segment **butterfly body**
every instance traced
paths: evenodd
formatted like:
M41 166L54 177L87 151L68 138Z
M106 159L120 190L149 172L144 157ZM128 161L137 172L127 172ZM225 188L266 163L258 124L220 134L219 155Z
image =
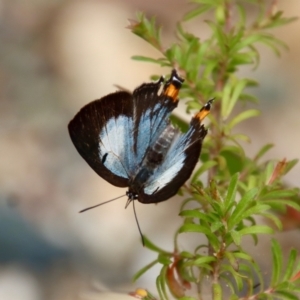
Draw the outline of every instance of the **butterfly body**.
M134 90L133 94L123 91L116 92L94 101L84 106L69 124L70 137L79 153L97 174L110 183L119 187L128 187L128 201L137 200L142 203L155 203L164 201L176 194L179 189L190 176L198 160L201 150L202 143L207 131L200 122L209 111L211 102L207 103L202 109L191 121L189 130L183 134L169 122L169 117L172 111L177 107L178 101L177 96L183 81L174 70L169 80L162 87L163 81L162 77L157 83L146 83Z

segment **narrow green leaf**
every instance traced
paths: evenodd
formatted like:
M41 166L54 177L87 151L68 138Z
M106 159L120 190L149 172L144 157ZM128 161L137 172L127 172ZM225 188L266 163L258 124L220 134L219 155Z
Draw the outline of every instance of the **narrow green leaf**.
M244 212L249 209L249 202L253 200L257 194L258 193L258 189L257 188L253 188L245 193L245 194L240 200L236 206L235 210L233 212L230 217L228 221L228 229L230 230L239 224L243 217Z
M259 185L259 178L257 176L253 175L249 175L248 178L248 182L247 186L243 187L244 190L247 191L256 187Z
M179 256L182 258L187 258L191 259L194 258L195 255L191 253L186 251L181 251Z
M216 258L212 256L204 256L199 258L198 258L193 261L193 265L202 266L200 265L206 264L210 264L208 263L215 262L216 260Z
M145 245L145 247L155 252L162 253L170 255L172 255L172 253L166 251L160 248L155 245L145 236L143 236Z
M232 133L231 138L236 140L240 140L244 142L250 143L251 141L251 140L247 135L243 134L233 134Z
M237 270L239 267L238 260L234 255L232 252L226 251L224 254L224 258L225 256L228 260L230 264L233 268Z
M211 231L214 232L215 232L220 229L224 227L224 223L222 221L218 220L217 220L212 223L211 224Z
M159 50L162 48L160 44L160 27L156 26L155 22L155 18L147 19L143 13L137 13L137 21L132 21L128 28L135 34L140 37Z
M272 148L275 146L272 144L267 144L261 148L254 158L254 160L255 162L259 160L262 156Z
M289 18L280 18L275 21L276 22L272 21L267 25L263 27L267 29L272 28L282 26L298 20L300 18L296 17L291 17Z
M204 13L210 9L212 8L211 4L203 4L197 8L190 11L184 15L183 20L183 21L187 21L192 19Z
M192 209L194 210L185 210L180 212L179 215L183 217L196 218L200 220L205 220L207 222L212 222L216 221L212 219L209 215L202 212L198 210Z
M220 274L220 279L226 284L227 290L229 287L231 294L234 294L228 298L230 299L228 300L239 300L239 298L236 294L236 288L235 288L233 280L227 275L229 274L224 272Z
M157 259L148 264L137 272L133 277L133 280L134 282L139 278L146 272L156 264L158 263L158 260Z
M231 50L237 52L242 49L254 44L256 42L261 41L262 35L260 34L252 34L240 40L240 42Z
M282 290L290 290L290 289L292 286L293 285L289 282L280 280L276 287L276 291L279 290L277 291Z
M221 112L223 118L224 118L229 114L227 113L230 102L230 98L232 89L232 84L229 80L225 85L223 89L222 94L220 97L222 99L222 103Z
M168 265L166 266L170 265L172 261L171 260L169 255L167 255L160 253L158 256L158 262L163 265Z
M273 268L271 280L271 286L274 287L279 283L280 277L282 270L282 252L279 244L278 241L277 241L273 239L272 242L272 264Z
M268 192L260 197L261 200L274 199L279 199L293 197L295 195L295 191L293 190L275 190Z
M253 225L255 226L248 227L242 228L244 229L239 230L239 234L242 235L246 235L255 234L253 235L260 234L270 234L274 233L274 230L268 226L258 225Z
M258 283L259 289L257 289L261 292L264 291L265 286L264 288L265 279L264 275L260 268L260 267L256 261L253 261L251 264L251 266L253 271L254 279L256 275L256 279L257 277L256 283Z
M297 164L299 160L298 159L294 159L292 160L287 162L287 165L284 170L284 174L286 174Z
M222 265L222 270L223 268L225 272L227 272L231 273L232 276L235 281L237 288L239 291L242 290L243 286L243 276L238 272L230 265L226 264L228 265Z
M283 206L283 207L290 206L295 209L295 210L300 211L300 207L299 204L294 201L292 201L284 199L276 200L277 199L273 199L271 200L265 200L263 201L272 207L273 208L274 206L274 208L278 207Z
M181 233L186 233L190 232L199 233L206 235L207 238L214 248L214 249L218 249L220 243L216 235L213 234L209 228L196 224L185 224L180 227L178 232Z
M232 83L228 86L228 90L226 90L225 91L226 87L225 85L224 91L224 97L222 100L222 115L226 120L232 111L242 92L246 86L248 82L246 79L241 79L234 83ZM224 99L225 97L226 101L225 103ZM230 93L229 95L226 93Z
M256 59L256 52L252 51L247 51L249 52L241 53L237 53L234 55L232 57L230 64L233 68L237 66L238 65L252 64L255 63Z
M274 38L273 40L268 38L262 37L264 38L261 38L259 42L263 44L273 51L274 54L278 57L280 57L280 51L278 46L279 46L276 42L276 41ZM284 44L285 45L279 45L284 48L288 47Z
M156 282L157 289L161 300L162 299L168 300L169 298L166 289L166 280L167 266L164 266L161 270L160 275L157 277Z
M250 277L251 272L252 270L252 266L247 263L245 263L242 261L240 261L238 267L237 271L238 270L241 274L250 274L246 277L250 276L249 277L248 279L251 280Z
M223 202L217 201L211 201L210 204L217 215L220 216L221 214L221 217L224 213L224 207Z
M228 125L230 129L231 129L239 123L249 118L251 118L260 115L260 111L255 109L249 109L239 114L230 121Z
M242 259L246 261L250 261L249 262L253 263L253 259L252 256L251 256L248 254L244 252L239 251L235 251L233 252L228 252L232 255L238 259ZM227 252L228 253L226 250L225 254L225 256Z
M230 233L230 235L234 243L239 246L241 242L241 233L240 235L239 231L231 230Z
M236 103L239 98L240 95L246 86L248 82L244 79L240 79L233 88L233 91L231 96L230 103L227 109L227 111L225 115L225 117L228 117L230 114Z
M231 203L235 202L236 197L237 185L238 181L239 173L237 173L232 176L229 184L227 194L224 203L225 208L229 206Z
M279 217L271 213L265 212L264 211L261 215L266 218L267 218L273 222L278 229L279 230L281 231L283 226L282 227L282 223L281 220L278 218Z
M200 47L197 54L196 59L195 65L197 66L201 65L200 64L206 56L207 52L210 51L211 44L212 43L208 40L201 42ZM198 70L196 67L196 72L195 72L198 76Z
M247 219L257 214L260 215L265 211L270 209L270 207L269 205L257 204L254 206L249 208L245 207L245 210L242 210L240 214L236 215L234 220L237 225L243 220Z
M195 53L198 53L200 47L200 43L198 38L197 37L193 37L189 44L184 56L184 61L182 67L183 67L188 70L192 70L195 66Z
M138 61L148 62L155 63L161 65L162 63L166 63L168 61L165 59L156 59L144 56L134 55L136 56L132 56L131 59Z
M287 266L282 281L289 281L291 278L293 274L296 261L298 253L297 252L295 249L292 249L289 254L289 256Z
M276 290L276 293L275 291L274 296L277 296L276 299L289 300L299 300L299 297L296 295L286 290Z
M165 54L169 61L173 62L175 61L179 61L181 60L182 52L181 48L177 44L173 44L170 48L165 51Z
M300 212L300 205L294 200L287 200L285 199L283 200L286 206L289 206L293 208L297 211Z
M222 99L222 105L221 112L223 119L224 117L224 120L227 115L227 109L229 105L231 92L232 88L232 84L229 80L225 85L222 92L217 97Z
M274 168L274 161L270 161L265 168L264 176L265 180L265 184L267 185L270 179L272 174L273 174Z
M245 102L249 102L257 104L258 102L257 96L256 98L254 95L253 95L246 93L242 93L239 98L241 101Z
M214 71L217 70L218 64L218 60L208 60L203 67L204 67L203 74L202 73L202 78L209 78ZM208 80L204 81L203 82L199 88L202 86L204 86L204 82L208 88L210 86L212 89L214 85L211 81ZM210 94L210 95L214 96L211 94ZM223 102L223 99L222 100Z
M265 43L266 42L267 46L268 44L271 45L273 47L279 52L279 48L281 48L287 50L289 49L285 42L275 37L274 35L264 32L264 34L262 34L263 38L259 41Z
M269 200L264 200L264 203L268 204L272 209L279 211L284 211L286 207L285 201L284 199L280 200L276 199L273 199Z
M224 32L223 26L215 23L212 21L208 20L204 21L209 25L213 33L215 38L217 39L218 45L220 49L223 54L227 55L228 50L227 43L227 36Z

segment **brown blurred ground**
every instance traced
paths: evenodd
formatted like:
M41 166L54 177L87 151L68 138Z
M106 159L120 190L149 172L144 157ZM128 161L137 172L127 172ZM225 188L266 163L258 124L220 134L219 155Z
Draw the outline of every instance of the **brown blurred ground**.
M76 213L82 208L122 194L122 190L112 187L97 176L80 157L71 143L67 131L67 124L80 107L92 100L114 91L116 83L131 90L148 79L151 73L164 74L168 71L149 64L132 61L130 57L137 54L156 56L157 52L126 29L127 19L133 18L137 10L146 11L148 15L156 15L158 22L163 25L166 43L172 40L172 33L176 21L189 7L181 0L153 1L134 0L128 1L106 1L0 0L0 299L29 300L41 299L60 300L72 299L95 285L97 290L102 284L110 288L127 291L133 274L153 258L152 254L141 246L131 207L124 211L124 199L82 215ZM263 112L262 116L243 125L240 130L251 136L252 144L245 146L250 155L267 142L275 143L276 147L270 152L269 157L293 159L300 156L299 134L300 86L300 21L273 31L290 46L290 52L283 52L280 59L276 58L271 51L262 47L262 63L258 71L242 70L248 76L256 78L262 85L254 91L261 100ZM157 205L136 205L142 231L155 242L170 250L172 245L172 234L180 220L177 216L179 201L175 199ZM287 16L300 15L300 2L296 0L279 1L280 7L285 10ZM287 249L292 245L299 248L299 230L279 235ZM154 288L155 270L137 282L139 286ZM286 177L287 183L299 186L300 165ZM193 30L200 36L207 35L207 27L202 23L193 22ZM258 252L265 253L264 262L268 261L269 250L267 241Z

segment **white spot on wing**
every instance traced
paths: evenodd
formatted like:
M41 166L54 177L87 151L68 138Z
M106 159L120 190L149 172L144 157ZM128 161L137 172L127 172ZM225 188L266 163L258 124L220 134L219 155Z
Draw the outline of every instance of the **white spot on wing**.
M153 194L155 192L160 190L170 183L177 175L183 167L186 157L185 151L191 144L190 139L194 130L192 127L183 136L182 134L178 135L176 141L175 139L163 162L155 171L146 183L145 185L144 192L149 195Z
M101 160L106 153L108 154L104 163L105 167L112 172L112 173L125 178L129 178L129 174L131 173L131 166L134 159L132 151L133 147L133 138L132 134L133 128L132 120L124 115L122 115L117 118L111 118L107 123L100 133L99 156Z
M147 183L144 189L144 192L149 195L150 195L166 186L167 184L171 182L182 168L184 164L185 156L186 155L182 154L179 160L164 171L162 170L155 172L151 181L151 178L149 179L150 183Z

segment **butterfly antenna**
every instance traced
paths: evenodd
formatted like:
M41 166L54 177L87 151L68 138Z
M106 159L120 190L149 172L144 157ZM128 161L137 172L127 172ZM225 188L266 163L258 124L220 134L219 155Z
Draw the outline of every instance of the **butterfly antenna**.
M142 245L145 246L144 238L139 224L136 212L135 206L135 202L133 199L132 203L133 201L133 206L134 214L136 221L137 225L142 241Z
M79 211L79 213L85 212L86 211L97 207L108 203L116 200L125 196L127 195L123 195L118 197L117 197L107 201L101 203L90 207L84 209Z

